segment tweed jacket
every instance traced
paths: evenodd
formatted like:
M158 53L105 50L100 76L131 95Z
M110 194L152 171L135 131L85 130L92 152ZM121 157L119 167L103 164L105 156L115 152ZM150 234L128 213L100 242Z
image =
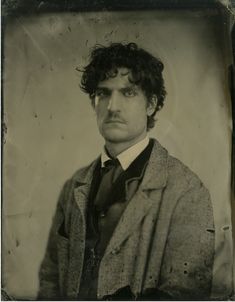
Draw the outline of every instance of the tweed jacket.
M126 183L126 196L129 202L116 227L102 259L100 264L98 282L97 298L101 299L114 293L121 288L128 286L136 298L150 289L157 289L167 294L175 300L190 299L209 299L212 280L212 270L214 258L214 224L212 207L208 191L196 175L178 160L169 155L167 151L155 140L151 155L140 184L137 191L133 190L138 179L129 179ZM58 202L49 237L46 253L39 272L40 285L39 294L39 299L61 299L76 300L78 294L83 265L86 231L86 208L94 169L97 163L97 159L87 167L81 169L65 184Z

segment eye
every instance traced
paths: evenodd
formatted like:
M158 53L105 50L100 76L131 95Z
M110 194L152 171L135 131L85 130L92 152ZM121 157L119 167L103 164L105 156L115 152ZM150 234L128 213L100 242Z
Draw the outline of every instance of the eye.
M109 92L104 89L99 89L95 92L95 96L99 98L109 97L107 96L109 96Z
M124 88L122 92L125 97L133 97L137 95L137 91L135 89L131 88Z

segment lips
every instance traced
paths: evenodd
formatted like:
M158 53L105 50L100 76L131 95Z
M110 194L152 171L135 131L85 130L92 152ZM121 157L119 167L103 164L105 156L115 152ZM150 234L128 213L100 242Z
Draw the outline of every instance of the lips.
M106 124L119 123L125 124L124 123L124 121L123 120L115 119L109 119L105 121Z

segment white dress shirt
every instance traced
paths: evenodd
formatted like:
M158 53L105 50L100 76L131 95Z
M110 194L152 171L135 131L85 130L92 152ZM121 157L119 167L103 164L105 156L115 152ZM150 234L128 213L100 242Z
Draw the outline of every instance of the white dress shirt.
M126 150L122 152L116 157L119 161L123 170L126 170L130 165L138 156L147 146L149 142L149 139L148 134L145 138L137 143L130 147ZM104 167L104 162L111 159L106 152L105 147L101 155L101 167Z

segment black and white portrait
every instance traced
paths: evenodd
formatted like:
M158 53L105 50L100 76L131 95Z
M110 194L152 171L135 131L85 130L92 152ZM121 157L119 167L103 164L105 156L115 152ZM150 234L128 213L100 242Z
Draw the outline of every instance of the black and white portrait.
M44 300L192 300L229 299L233 293L233 256L231 194L232 111L228 71L232 63L232 47L230 38L231 22L229 13L222 5L216 8L146 9L52 11L8 16L4 25L3 114L4 124L2 234L3 273L2 286L4 293L15 299Z

